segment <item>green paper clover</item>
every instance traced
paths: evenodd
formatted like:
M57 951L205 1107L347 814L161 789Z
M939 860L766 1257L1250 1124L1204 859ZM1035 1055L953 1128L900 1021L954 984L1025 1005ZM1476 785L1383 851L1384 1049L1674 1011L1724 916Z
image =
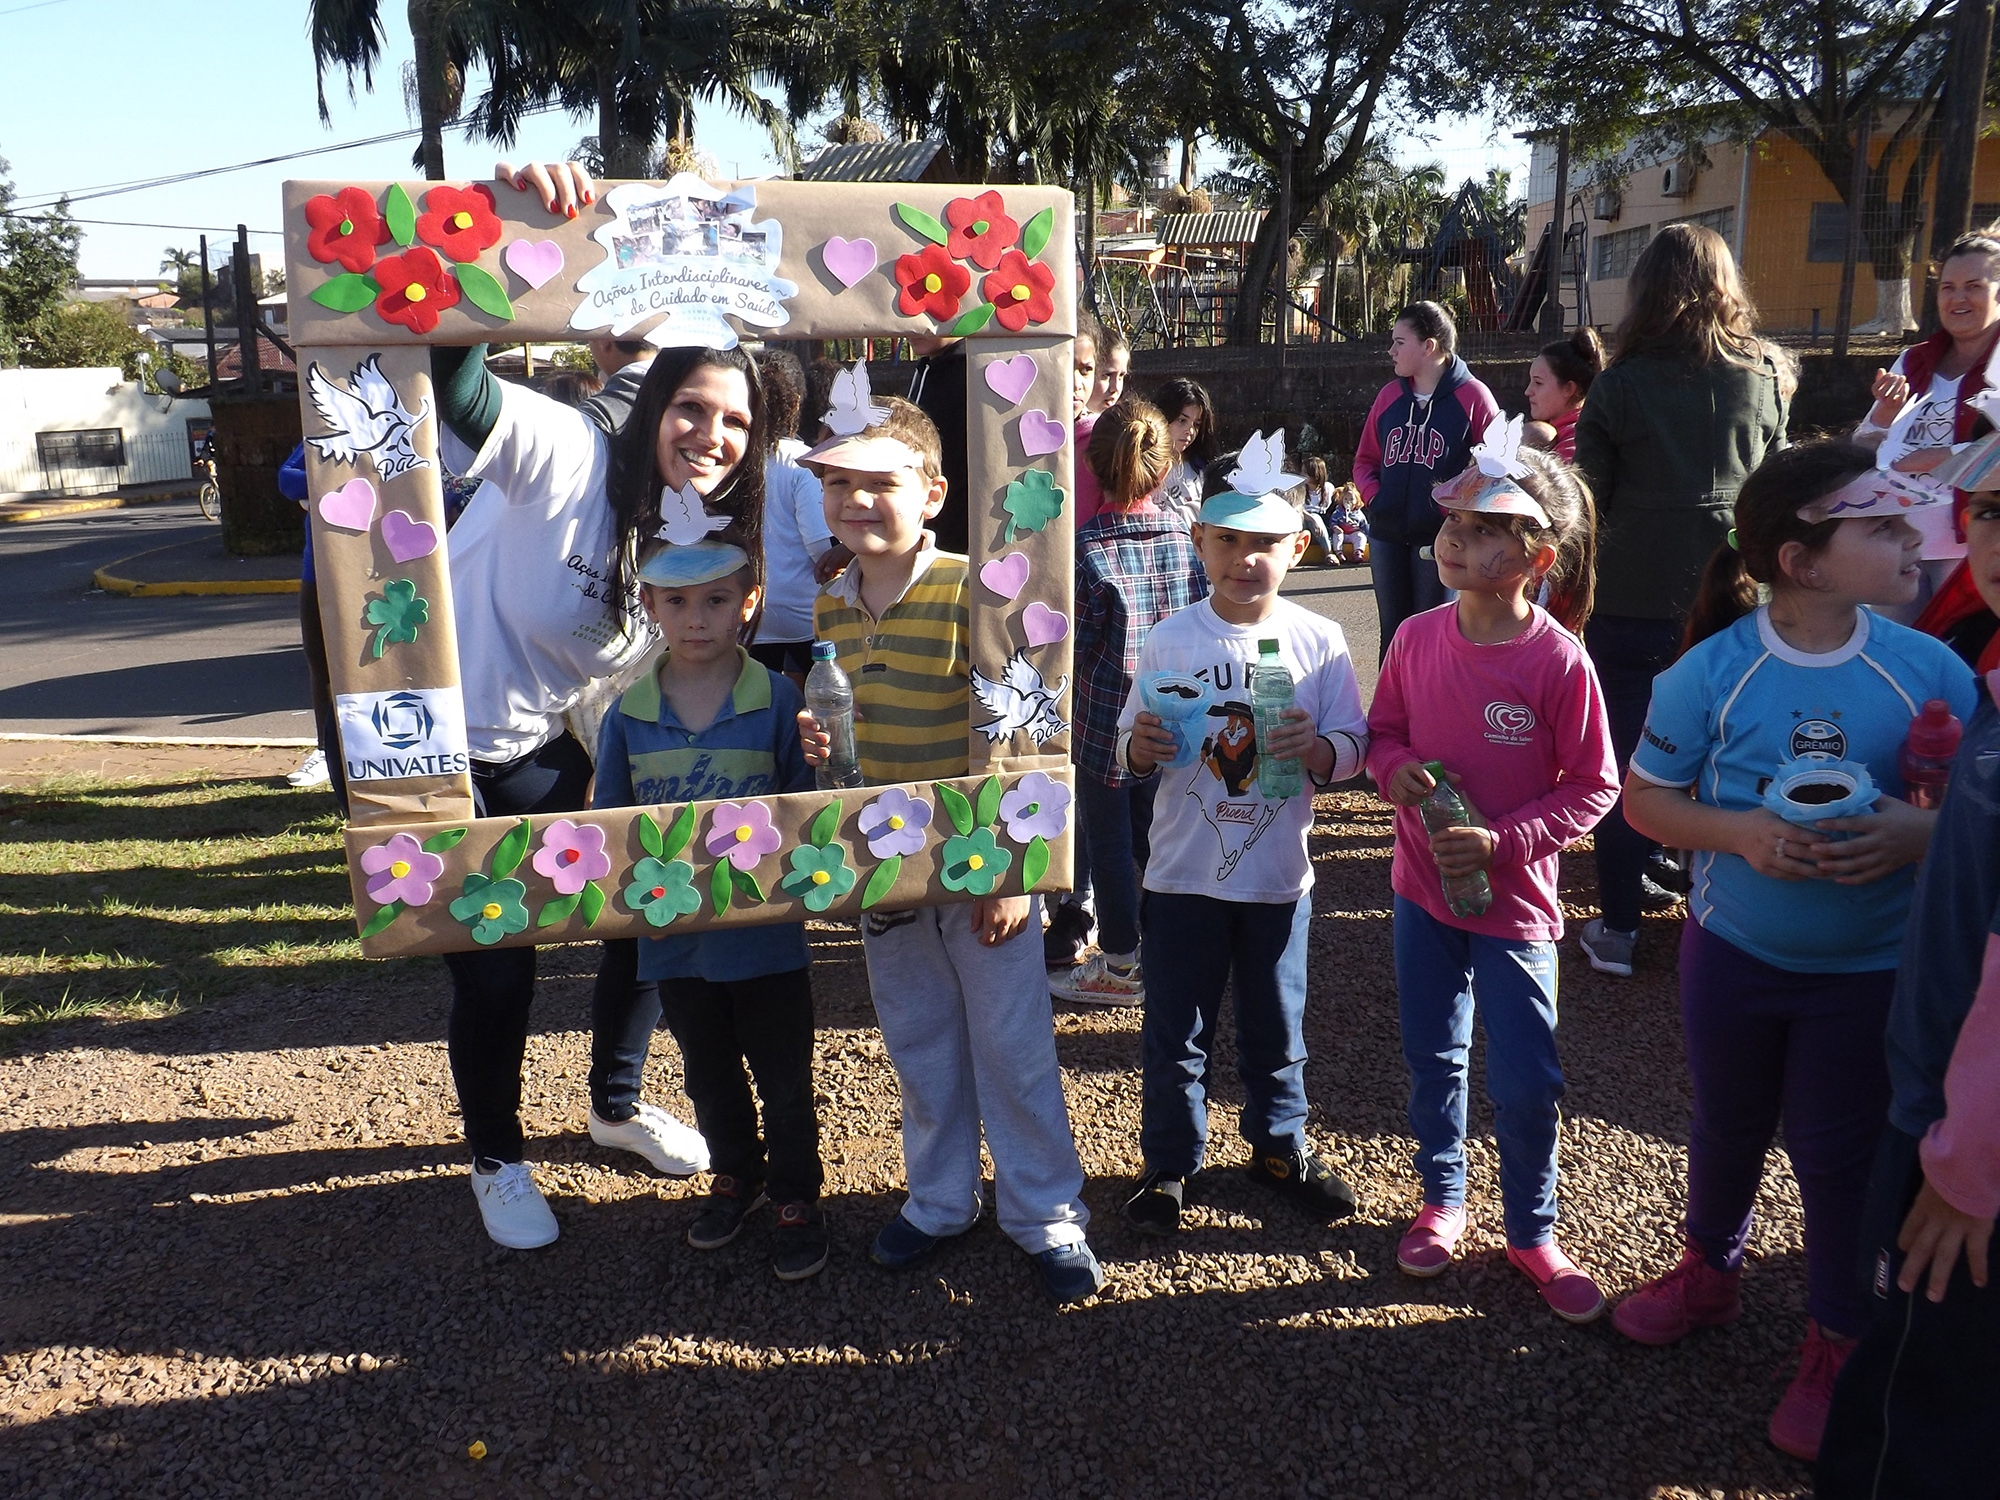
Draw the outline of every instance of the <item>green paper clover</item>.
M809 910L823 912L852 889L857 879L855 872L846 865L844 848L837 843L822 846L806 845L795 848L789 856L793 871L780 881L781 888L788 894L802 901Z
M624 899L628 908L644 915L651 926L664 927L680 916L694 913L701 906L701 896L693 888L694 868L685 861L645 857L638 861L633 871L633 881L625 888Z
M1012 861L1012 854L998 845L993 828L981 827L968 834L950 838L945 841L940 879L948 890L967 892L975 896L987 896L1004 876Z
M1008 485L1003 505L1010 517L1005 536L1006 542L1013 542L1017 532L1039 532L1062 513L1065 492L1055 485L1053 474L1046 470L1032 469Z
M385 583L383 597L368 601L366 616L368 623L377 627L372 655L379 660L388 644L392 642L415 643L418 637L418 626L428 621L428 602L416 594L416 586L412 580L398 579Z
M470 927L474 941L485 946L496 943L506 936L526 929L530 919L525 902L526 888L522 882L512 879L495 880L478 871L465 875L462 896L449 904L452 916Z

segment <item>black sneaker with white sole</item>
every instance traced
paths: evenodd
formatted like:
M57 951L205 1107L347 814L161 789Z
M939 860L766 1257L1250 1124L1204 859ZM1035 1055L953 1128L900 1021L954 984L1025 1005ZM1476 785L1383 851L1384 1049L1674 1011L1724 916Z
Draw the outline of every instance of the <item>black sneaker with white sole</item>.
M1123 1213L1134 1228L1148 1234L1171 1235L1177 1231L1184 1204L1185 1185L1183 1179L1152 1170L1142 1177L1123 1205Z
M778 1204L772 1263L774 1272L781 1281L801 1281L819 1273L826 1265L829 1248L829 1235L824 1215L816 1201L796 1201Z
M1295 1153L1259 1152L1248 1167L1248 1176L1285 1194L1315 1216L1331 1221L1351 1216L1357 1206L1353 1189L1309 1148Z
M698 1250L714 1250L729 1244L738 1236L748 1216L767 1201L763 1183L747 1183L727 1175L718 1175L714 1179L701 1211L686 1231L687 1244Z

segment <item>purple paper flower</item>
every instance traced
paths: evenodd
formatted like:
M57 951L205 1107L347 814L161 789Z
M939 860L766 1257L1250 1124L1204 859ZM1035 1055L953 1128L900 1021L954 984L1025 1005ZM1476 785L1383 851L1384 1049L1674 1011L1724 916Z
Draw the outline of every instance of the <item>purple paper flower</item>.
M418 840L408 832L393 835L383 844L365 850L361 858L362 868L368 876L367 895L382 906L398 900L408 907L423 906L431 900L434 882L444 871L443 859L424 850Z
M749 872L767 855L776 851L782 843L782 836L772 825L769 807L757 802L739 804L724 801L715 808L705 847L710 854L725 859L740 871Z
M1000 800L1000 815L1006 822L1009 839L1025 844L1035 837L1053 840L1065 830L1073 793L1068 788L1039 770L1026 773Z
M535 870L551 881L558 894L566 896L580 892L588 881L605 878L611 871L611 860L605 849L605 833L595 825L578 825L566 819L559 819L548 826L544 833L543 842L531 861Z
M916 854L923 846L933 812L930 804L900 788L889 788L861 811L857 826L876 859Z

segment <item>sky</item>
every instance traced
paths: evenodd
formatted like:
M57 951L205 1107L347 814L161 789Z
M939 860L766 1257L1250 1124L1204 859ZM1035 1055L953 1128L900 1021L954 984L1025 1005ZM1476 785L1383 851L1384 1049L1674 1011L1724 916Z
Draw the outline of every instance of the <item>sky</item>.
M400 0L382 0L389 31L373 91L349 95L343 75L328 78L329 125L318 118L304 0L0 0L0 54L9 60L6 88L0 90L0 157L8 162L18 208L37 206L67 191L77 220L83 221L82 272L88 278L155 278L168 248L194 248L205 230L213 264L222 263L238 222L252 229L251 250L276 257L280 184L288 178L413 179L414 137L361 146L348 144L412 128L400 85L410 45ZM1497 165L1514 169L1517 187L1526 181L1527 147L1482 119L1438 122L1427 140L1405 133L1389 142L1402 161L1442 160L1453 183ZM728 176L775 174L779 164L762 130L717 106L697 113L696 142ZM510 159L561 159L594 123L554 113L526 121ZM446 135L445 170L455 178L485 176L499 152L455 129ZM317 149L324 154L86 199L85 192Z

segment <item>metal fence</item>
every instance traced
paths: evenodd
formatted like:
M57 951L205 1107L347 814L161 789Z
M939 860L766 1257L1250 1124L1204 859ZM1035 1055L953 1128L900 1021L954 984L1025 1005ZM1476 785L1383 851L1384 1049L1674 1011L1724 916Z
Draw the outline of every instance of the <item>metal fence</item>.
M0 494L71 496L104 492L129 486L189 480L192 475L190 440L184 427L126 435L110 450L102 443L49 442L52 433L0 441Z

